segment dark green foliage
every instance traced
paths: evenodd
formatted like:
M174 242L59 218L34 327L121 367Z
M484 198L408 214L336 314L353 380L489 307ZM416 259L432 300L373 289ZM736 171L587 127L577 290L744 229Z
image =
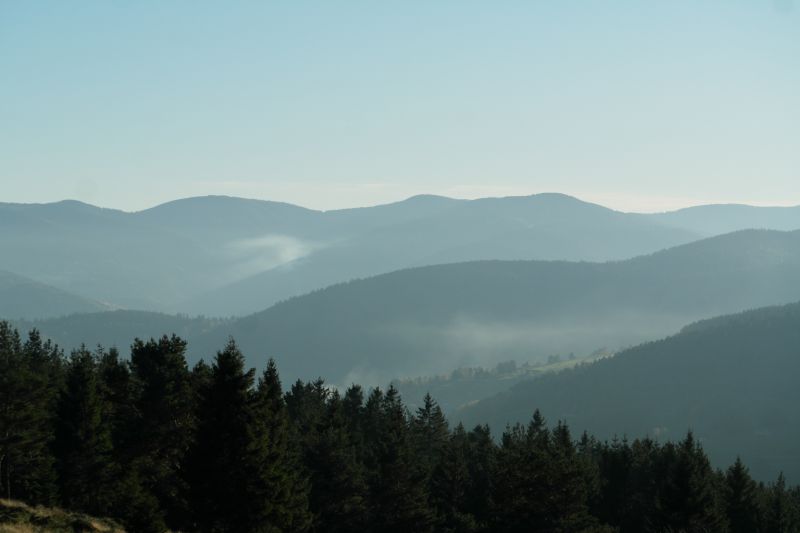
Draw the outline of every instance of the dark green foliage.
M498 531L513 532L530 530L560 532L582 531L595 524L588 512L585 478L581 461L576 460L576 451L566 426L559 424L553 431L549 431L542 416L537 410L527 427L517 425L507 429L503 436L498 458L498 468L495 483L495 500L493 528Z
M761 497L762 515L761 530L765 533L783 533L788 532L795 533L800 532L800 500L798 500L798 489L787 490L784 475L780 474L776 482L761 490Z
M114 464L112 433L112 425L108 419L109 407L102 394L97 361L94 355L84 348L72 352L67 368L66 382L58 403L56 414L54 448L62 503L69 508L104 516L112 510L114 494L113 485L117 471Z
M37 503L52 503L56 497L54 462L50 449L54 436L52 419L58 392L62 378L62 364L60 351L49 342L43 342L37 330L31 331L27 341L23 344L17 331L12 329L7 322L0 322L0 497L11 498L20 498Z
M656 468L654 479L663 480L658 494L654 525L663 530L688 531L718 531L724 529L725 514L719 499L719 492L714 485L716 480L707 457L690 431L685 439L677 445L669 443L663 447Z
M427 477L430 477L436 465L439 464L448 444L449 432L447 421L439 406L428 393L423 400L423 404L417 411L416 415L411 421L411 437L414 448L414 452L420 467Z
M361 530L367 523L367 489L363 464L359 462L356 447L350 435L345 410L345 404L337 392L330 392L319 380L308 384L296 383L286 397L290 415L293 422L294 438L301 445L302 461L310 479L309 507L314 517L313 530L318 531L343 532Z
M127 468L135 470L144 490L160 502L165 523L175 527L186 524L188 508L183 496L186 491L182 486L181 466L187 449L191 441L194 421L191 375L188 369L185 355L186 342L174 335L144 342L138 339L132 344L130 364L130 390L133 412L128 429L129 433L122 444L127 448L128 459Z
M233 340L217 355L211 367L200 362L189 372L184 356L185 342L174 336L134 344L130 363L122 360L116 350L75 350L65 365L59 351L33 331L25 343L9 325L0 322L0 430L4 489L33 501L46 502L117 519L131 531L161 533L167 529L206 532L493 532L661 533L665 531L739 533L797 533L800 528L800 488L788 488L782 475L772 484L756 484L740 459L724 473L712 470L705 452L691 431L682 441L660 443L651 439L599 441L585 433L576 443L564 422L549 427L537 410L528 424L508 427L498 445L485 424L467 432L460 423L452 431L435 401L428 396L412 416L394 388L371 390L365 403L363 389L354 385L341 395L322 381L298 382L284 395L274 361L270 360L258 383Z
M220 532L301 531L306 528L307 520L304 508L304 484L296 478L288 436L288 423L277 377L270 366L259 384L258 392L254 390L254 370L245 371L243 356L232 340L215 358L209 383L202 392L197 414L197 434L188 456L186 473L192 512L192 530Z
M268 499L268 506L262 520L262 528L267 531L305 531L310 527L311 516L308 510L308 482L301 472L302 464L299 445L292 437L291 424L278 373L274 360L270 359L255 391L254 404L257 419L255 439L259 448L259 463L254 470L262 477L260 490Z
M433 463L429 482L430 498L431 505L435 513L435 530L445 532L464 532L477 531L480 527L473 510L469 505L469 497L474 488L475 483L471 475L469 466L470 444L468 435L460 424L447 439L443 446L439 450L437 460Z
M749 533L758 531L759 522L757 494L757 486L750 476L748 469L737 456L736 462L727 470L725 477L725 490L724 494L726 511L730 533Z
M431 531L434 519L428 504L427 478L421 464L416 461L407 413L396 390L391 386L385 394L376 388L368 399L365 410L365 461L368 472L368 482L370 491L369 506L372 529L388 532L414 531L419 532Z

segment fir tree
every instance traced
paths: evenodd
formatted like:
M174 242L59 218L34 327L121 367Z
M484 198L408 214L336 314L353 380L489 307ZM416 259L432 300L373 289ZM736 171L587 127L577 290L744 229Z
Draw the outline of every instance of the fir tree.
M736 462L727 470L725 477L725 504L730 533L749 533L757 531L759 522L757 494L756 495L757 486L750 476L748 469L737 456Z
M417 412L411 423L411 436L414 448L414 453L418 464L428 478L432 473L434 468L439 463L448 444L449 436L448 424L440 407L429 394L425 394L422 406L418 408Z
M259 456L258 467L259 491L268 498L269 504L262 522L269 525L268 531L306 531L311 525L312 517L308 509L308 481L301 471L301 449L292 436L287 409L277 368L274 359L269 359L267 366L259 382L253 399L256 419L254 429Z
M479 526L468 504L468 496L472 488L472 482L468 466L469 440L463 426L459 424L439 453L439 457L431 473L430 488L430 499L436 514L436 531L449 532L464 532L477 531Z
M132 419L128 444L132 461L127 467L136 469L145 489L152 494L160 503L166 523L172 527L177 528L187 524L187 503L181 498L186 491L181 485L182 477L180 471L192 434L194 421L192 412L193 402L190 376L185 358L186 342L173 334L146 342L136 339L131 349L131 390L133 411L137 415Z
M695 531L717 531L723 528L725 523L724 512L721 508L721 502L716 495L714 485L714 476L707 457L694 438L693 433L689 432L684 440L677 445L667 444L662 451L661 467L657 479L664 479L657 501L656 524L664 529Z
M517 425L508 429L503 436L496 479L494 528L499 531L515 532L520 531L540 531L563 532L583 531L595 525L588 514L586 497L585 476L581 469L569 432L565 425L559 424L552 433L548 430L544 419L537 409L528 427Z
M111 426L107 421L108 406L104 402L100 391L95 356L83 347L72 353L67 369L65 386L58 403L55 441L54 448L62 503L69 508L106 516L111 511L115 489L113 482L117 473L113 460Z
M390 387L384 396L377 388L371 395L365 408L365 430L367 463L370 491L370 505L372 530L386 532L403 532L408 531L423 532L431 530L433 517L428 505L428 497L425 475L415 462L406 411L395 387Z
M53 437L53 413L62 371L60 352L48 342L43 342L37 330L32 330L23 346L19 334L6 322L0 322L0 495L7 498L20 498L33 503L53 503L57 496L51 449Z
M768 486L764 492L763 497L763 515L762 530L766 533L795 533L800 531L800 518L796 504L791 498L790 493L787 489L783 473L781 473L776 481Z
M288 430L284 408L280 399L280 388L276 373L268 368L257 393L253 390L254 370L244 371L244 358L232 339L224 350L218 353L213 364L211 378L199 404L197 437L188 457L186 471L195 530L215 532L262 532L301 531L307 528L307 520L303 507L305 494L297 490L304 488L295 480L286 437Z
M491 436L491 431L487 425L477 426L467 434L469 446L467 452L467 463L470 481L466 495L466 507L475 518L480 528L487 528L492 511L495 487L495 478L497 467L497 448Z
M324 415L316 427L313 444L305 450L304 461L311 477L310 508L315 518L314 531L336 532L361 531L366 525L367 507L367 487L364 478L364 468L357 458L356 451L347 432L347 425L344 415L342 401L337 393L333 393L328 399Z

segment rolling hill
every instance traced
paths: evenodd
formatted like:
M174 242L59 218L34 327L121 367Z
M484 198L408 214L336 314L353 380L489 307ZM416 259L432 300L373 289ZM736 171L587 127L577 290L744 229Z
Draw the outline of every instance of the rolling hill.
M727 233L745 229L771 229L788 231L800 229L800 206L790 207L760 207L737 204L716 204L691 207L670 212L644 216L663 224L696 232L706 235L711 235Z
M254 366L262 366L268 356L275 356L286 379L325 377L335 384L384 384L393 378L447 373L461 366L492 366L504 360L541 361L554 354L583 356L603 347L612 351L666 335L695 320L746 309L800 300L800 232L744 231L707 239L625 261L602 263L551 261L480 261L408 269L333 286L282 302L264 311L242 318L187 330L191 356L209 358L232 334ZM66 319L36 323L44 333L67 347L79 341L94 345L96 332L105 332L104 344L128 345L134 335L158 335L172 330L156 315L147 314L147 328L128 328L126 314L112 313L80 318L82 337L71 334L68 344L63 339L77 328Z
M759 479L774 479L782 468L791 483L800 479L800 456L797 452L797 443L800 438L800 413L796 408L800 400L800 302L780 307L771 307L699 322L666 339L641 345L606 359L516 385L510 390L462 409L456 416L467 424L488 423L496 429L517 421L526 421L537 407L552 420L566 420L574 431L586 430L602 438L649 435L662 439L678 439L691 428L717 465L729 464L739 454Z
M0 269L22 273L45 284L119 308L218 316L243 315L265 309L276 302L333 284L412 267L478 260L549 260L594 261L620 260L657 251L727 231L747 228L800 229L800 210L791 208L752 208L745 206L706 206L666 214L648 215L622 213L560 194L540 194L535 196L462 200L433 196L418 196L388 205L321 212L283 203L224 197L203 197L178 200L136 213L105 209L69 200L52 204L0 204L0 245L5 252L0 259Z
M584 355L605 347L613 350L670 334L688 322L720 314L800 299L800 232L744 231L704 240L643 257L608 263L520 261L483 261L409 269L339 285L286 301L195 339L202 347L221 346L230 333L252 357L276 356L287 375L309 377L310 372L318 372L339 384L353 381L373 383L400 376L442 373L460 366L491 365L504 360L542 360L553 353Z
M16 319L27 318L32 319L56 317L76 313L85 313L109 310L110 306L75 295L54 287L49 286L9 272L0 271L0 319Z
M187 309L198 309L207 314L233 314L236 309L254 312L265 308L264 302L274 302L336 283L411 267L479 260L572 260L601 261L623 259L695 240L701 235L686 229L669 227L639 216L622 213L560 194L543 194L527 197L493 198L465 201L428 197L415 197L401 203L365 209L326 213L333 223L345 226L339 233L345 237L322 243L309 255L216 289L186 301ZM358 220L358 233L351 233L354 219Z

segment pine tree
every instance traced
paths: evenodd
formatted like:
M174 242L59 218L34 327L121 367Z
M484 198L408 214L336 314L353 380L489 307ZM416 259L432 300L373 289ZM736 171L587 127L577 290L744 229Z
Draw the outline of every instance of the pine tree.
M422 406L418 408L416 415L411 423L411 436L414 448L414 454L417 462L426 476L430 477L435 467L440 461L449 441L449 431L447 422L440 407L429 394L425 394Z
M485 529L488 525L493 506L495 485L494 479L496 474L497 464L497 447L492 437L488 425L476 426L467 436L469 445L467 452L467 461L470 482L466 494L466 507L475 518L480 528Z
M21 370L26 374L21 383L24 387L24 407L20 412L23 430L19 444L24 453L18 457L16 481L17 485L17 496L29 502L52 504L57 497L57 491L52 446L54 438L53 418L63 377L63 359L60 350L49 341L43 341L38 331L34 329L30 333L22 349L23 360Z
M793 504L790 493L787 489L784 475L781 473L776 481L767 487L764 494L762 531L765 533L794 533L800 530L800 516L797 515L799 510Z
M301 471L301 449L297 442L293 440L287 409L277 368L274 359L269 359L267 366L259 382L253 399L256 419L254 426L254 433L259 449L260 458L258 464L261 494L266 496L270 502L262 522L269 525L268 531L306 531L311 525L312 517L308 509L308 481Z
M603 522L617 526L627 526L630 521L640 522L629 516L632 506L632 485L633 453L627 439L619 439L615 436L610 443L598 447L599 449L595 452L598 475L603 481L596 496L591 502L591 511ZM644 526L638 523L639 528Z
M758 530L758 504L756 490L756 484L750 476L748 470L738 456L735 462L727 471L725 478L725 503L730 533L751 533Z
M554 517L556 531L583 531L595 526L597 521L590 517L588 510L588 489L587 482L590 477L586 464L578 454L567 425L563 422L558 422L552 433L551 442L550 468L551 476L549 482L554 489L548 502L556 512Z
M52 504L57 497L51 447L53 436L53 412L62 373L60 352L48 342L43 342L37 330L32 330L23 346L19 333L3 320L0 324L0 496L8 498L20 498L33 503Z
M131 391L131 374L127 362L122 361L116 348L106 351L98 347L98 362L99 384L102 395L109 408L108 417L112 426L112 436L117 458L120 459L123 452L131 448L130 442L132 430L130 426L134 416L135 410L132 404Z
M118 471L113 463L111 426L107 421L108 406L104 404L100 391L95 357L84 346L72 353L67 369L66 383L58 403L55 441L54 448L62 503L69 508L100 515L108 515L111 511L115 489L113 482Z
M655 478L664 480L657 501L656 523L663 529L698 531L710 530L717 531L724 528L725 514L714 487L714 475L707 457L694 438L693 433L689 432L684 440L677 445L667 444L662 449L661 467Z
M15 469L19 452L20 433L23 429L23 424L20 418L21 410L25 408L25 395L23 389L27 375L21 363L21 342L18 331L14 330L8 322L0 320L0 490L0 495L9 499L16 494L15 486L16 482Z
M345 392L342 402L342 412L345 422L350 444L353 446L358 462L363 465L365 458L365 444L364 423L365 417L364 396L363 389L358 385L351 385Z
M549 434L538 411L527 428L519 424L507 428L502 436L495 479L494 502L491 525L493 530L505 532L532 531L549 531L547 500L548 494L552 487L548 486L548 458Z
M243 357L231 340L223 351L217 353L212 369L211 380L203 394L197 413L198 423L196 438L187 458L185 474L189 483L189 498L194 523L191 529L211 532L258 531L250 516L260 516L267 502L253 501L254 486L258 472L247 472L253 461L252 455L256 445L252 431L255 419L251 398L254 371L245 372Z
M364 478L364 468L357 458L356 451L349 437L341 399L335 391L328 399L324 415L314 431L315 437L313 442L304 452L304 463L309 472L311 481L310 508L314 516L314 530L328 532L345 532L362 530L366 525L367 507L367 487Z
M436 531L449 532L466 532L477 531L479 526L468 504L468 495L472 487L468 465L469 439L462 425L459 424L444 446L440 451L439 457L433 468L429 485L430 489L430 500L436 514Z
M559 423L552 433L548 430L544 419L537 409L527 427L517 425L507 429L503 436L496 479L494 528L498 531L540 531L563 532L583 531L594 526L594 522L588 515L585 481L586 477L577 458L575 448L566 425Z
M136 339L131 349L131 372L130 381L133 412L137 415L131 420L127 451L131 460L127 466L136 470L145 490L151 493L160 503L166 523L175 529L187 523L187 503L182 499L186 491L181 485L182 477L180 471L192 434L194 422L192 410L193 404L191 381L185 355L187 342L173 335L150 340L146 342Z
M218 352L213 365L211 379L202 395L198 411L197 437L188 455L186 472L189 488L194 530L214 532L262 532L303 531L308 524L303 507L305 496L302 485L296 481L287 440L288 428L277 375L271 363L260 384L258 392L253 391L254 370L244 371L244 358L232 339L223 351Z
M128 529L143 533L161 533L167 528L161 504L154 493L147 488L136 462L139 452L135 447L139 440L135 433L138 426L138 415L133 401L132 378L128 362L122 361L115 347L106 351L99 347L96 351L98 368L99 390L107 409L106 419L111 429L114 454L114 462L117 473L114 483L114 489L110 496L111 504L115 517L126 525Z
M395 387L390 387L384 396L377 388L371 394L365 409L365 439L370 497L372 530L386 532L404 532L408 531L423 532L431 530L433 517L428 505L428 496L425 476L414 460L406 411Z

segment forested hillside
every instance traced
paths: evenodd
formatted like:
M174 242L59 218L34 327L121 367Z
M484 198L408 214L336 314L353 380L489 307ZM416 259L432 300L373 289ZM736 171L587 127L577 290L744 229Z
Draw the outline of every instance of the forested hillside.
M716 464L726 464L740 455L760 478L774 477L782 470L792 482L800 481L800 456L797 445L800 438L800 412L795 408L800 402L800 303L786 306L762 309L701 322L687 327L679 334L661 341L648 343L618 354L614 357L517 385L509 391L465 408L457 417L468 424L489 422L496 430L508 423L526 420L533 409L539 409L579 430L585 429L601 438L648 435L662 439L676 439L690 427Z
M248 353L268 354L277 358L288 376L310 379L318 372L341 386L353 381L387 382L390 378L448 372L460 366L493 365L504 360L545 361L548 355L575 353L582 356L604 347L612 350L672 334L685 324L699 319L761 306L800 300L800 232L747 231L717 237L646 256L615 263L527 262L474 262L412 269L338 285L275 305L266 311L235 321L192 340L206 352L232 334Z
M577 438L563 422L547 423L538 410L531 413L524 424L508 427L496 443L488 426L450 426L435 401L429 397L411 414L394 388L365 390L355 384L342 392L327 388L322 381L294 383L284 391L273 361L259 374L247 368L240 350L231 339L210 363L187 366L185 341L175 336L133 343L128 362L115 351L77 349L67 358L34 331L26 339L0 321L0 404L11 408L0 409L0 484L5 495L34 504L59 505L76 511L114 517L136 532L190 531L244 533L261 531L488 532L548 531L566 533L697 531L732 532L796 532L800 526L800 492L779 476L767 483L753 481L744 462L737 460L724 470L713 470L698 438L690 432L665 443L649 439L603 442L585 434Z
M248 364L259 367L265 356L274 356L290 379L324 376L341 387L355 381L379 385L394 378L447 373L461 366L488 366L513 359L521 363L543 361L553 354L584 356L604 348L612 351L671 334L688 323L712 316L800 300L800 232L744 231L695 242L650 255L613 263L496 261L461 263L405 270L338 285L285 301L257 314L231 321L215 321L141 313L109 313L22 324L25 329L34 325L68 349L82 344L126 347L134 336L156 336L165 331L179 331L189 338L192 361L208 357L232 334L252 358Z

